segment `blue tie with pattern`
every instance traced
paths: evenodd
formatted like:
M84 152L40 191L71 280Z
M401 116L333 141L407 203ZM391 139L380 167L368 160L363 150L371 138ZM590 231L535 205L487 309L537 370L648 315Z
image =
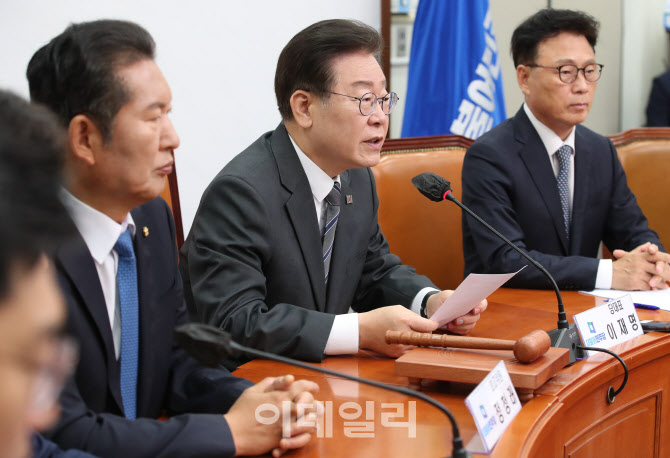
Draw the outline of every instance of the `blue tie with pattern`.
M573 149L568 145L564 145L556 152L559 163L559 170L557 178L557 182L562 209L565 229L568 240L570 239L571 213L569 198L569 183L568 179L570 167L570 157Z
M120 384L124 410L126 418L135 420L136 416L136 397L138 366L139 334L139 314L136 260L129 228L121 234L114 247L118 255L117 283L119 296L121 328L120 369Z
M326 223L324 227L323 241L322 248L325 276L325 283L328 282L330 262L331 261L335 232L339 215L341 202L341 193L338 182L335 182L333 188L325 198L327 205L325 219Z

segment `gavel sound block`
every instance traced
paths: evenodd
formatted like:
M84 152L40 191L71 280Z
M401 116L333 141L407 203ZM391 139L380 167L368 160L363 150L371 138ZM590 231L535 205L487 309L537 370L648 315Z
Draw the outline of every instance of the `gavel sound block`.
M504 361L514 386L519 389L519 394L523 401L532 397L532 392L543 384L559 370L569 363L569 353L567 349L550 347L549 336L543 331L534 331L516 341L424 333L387 331L385 342L419 346L395 361L395 374L409 377L411 384L419 386L421 378L468 383L479 383L495 366L500 360Z

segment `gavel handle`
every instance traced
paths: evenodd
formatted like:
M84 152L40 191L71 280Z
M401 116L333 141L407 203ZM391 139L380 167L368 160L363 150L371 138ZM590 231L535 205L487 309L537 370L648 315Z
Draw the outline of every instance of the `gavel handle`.
M514 346L516 342L511 340L502 340L496 339L448 335L446 334L438 334L387 330L385 338L387 344L399 344L419 346L445 347L479 349L502 350L513 350Z

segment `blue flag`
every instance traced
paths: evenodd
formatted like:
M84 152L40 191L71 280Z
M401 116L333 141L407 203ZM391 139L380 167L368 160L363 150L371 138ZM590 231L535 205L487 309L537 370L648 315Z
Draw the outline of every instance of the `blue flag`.
M420 0L414 25L408 75L408 85L402 131L402 137L453 134L476 138L506 118L500 65L497 46L487 0Z

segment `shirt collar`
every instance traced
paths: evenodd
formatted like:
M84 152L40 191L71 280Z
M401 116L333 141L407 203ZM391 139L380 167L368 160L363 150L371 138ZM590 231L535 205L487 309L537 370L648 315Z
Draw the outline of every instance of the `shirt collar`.
M109 255L121 234L128 228L130 228L131 237L135 235L135 224L129 212L121 224L118 223L103 213L91 207L78 199L65 189L61 189L61 200L72 218L78 230L85 242L93 258L98 264L102 264L107 256Z
M572 149L572 154L575 154L575 127L573 127L568 137L564 141L554 132L548 127L539 121L532 112L525 102L523 108L531 123L540 137L550 157L563 145L569 145Z
M289 134L289 137L305 172L314 197L319 203L325 199L332 189L335 182L340 183L340 175L339 175L333 179L308 157L298 146Z

